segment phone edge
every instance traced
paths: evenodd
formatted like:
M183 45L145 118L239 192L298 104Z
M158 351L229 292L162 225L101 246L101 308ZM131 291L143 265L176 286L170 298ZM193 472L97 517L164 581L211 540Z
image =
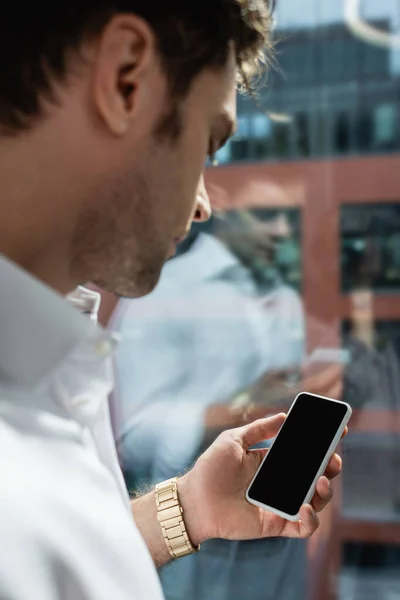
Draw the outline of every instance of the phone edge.
M310 502L314 494L315 488L319 479L325 471L330 459L338 445L345 429L352 415L353 411L350 405L343 401L303 391L298 393L295 398L287 413L286 417L287 419L295 404L299 397L304 393L316 397L347 406L347 411L345 416L330 447L329 448L318 472L301 506ZM249 497L249 491L264 463L268 456L267 452L246 490L246 500L251 504L264 509L291 522L296 522L300 520L300 515L290 515L255 500ZM269 449L270 451L286 421L285 420L276 435L274 440Z

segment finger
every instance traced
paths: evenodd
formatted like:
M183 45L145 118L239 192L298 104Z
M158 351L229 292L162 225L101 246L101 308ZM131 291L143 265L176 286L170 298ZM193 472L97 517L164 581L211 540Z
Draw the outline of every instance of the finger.
M343 391L344 387L342 379L339 379L333 387L326 392L327 396L336 399L341 399L343 394Z
M308 538L315 532L319 525L319 520L318 516L311 505L303 505L300 511L300 521L292 522L287 521L281 533L281 536L293 538Z
M318 394L325 396L331 396L336 397L335 394L341 395L342 381L342 374L341 367L332 366L328 368L320 373L306 377L301 383L301 387L308 392Z
M317 513L322 511L333 498L333 492L331 484L327 477L323 476L319 480L316 487L316 493L315 493L311 504L314 509Z
M330 461L324 474L329 480L333 479L339 475L341 473L342 469L342 461L341 457L337 454L335 453L332 457Z
M342 435L342 439L343 437L344 439L345 435L346 437L349 431L348 427L346 425L346 427Z
M303 505L300 511L300 518L301 520L298 525L299 537L304 539L305 538L309 538L317 529L319 525L319 520L318 516L314 510L311 505Z
M283 412L279 414L265 419L263 419L256 421L237 430L243 447L247 449L258 443L275 437L286 418L286 416Z

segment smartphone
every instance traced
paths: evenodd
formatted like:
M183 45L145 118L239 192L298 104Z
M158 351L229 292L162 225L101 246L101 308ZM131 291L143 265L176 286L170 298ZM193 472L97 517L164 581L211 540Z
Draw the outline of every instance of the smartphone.
M321 347L314 350L306 359L303 368L303 376L310 377L324 372L333 367L344 369L351 361L351 354L349 350L337 348L323 348Z
M304 392L297 396L288 413L286 419L246 492L246 497L249 502L276 514L290 521L296 522L300 519L299 512L303 504L311 502L318 480L324 473L351 416L352 410L348 404L340 401Z
M351 360L351 354L348 349L336 348L316 348L306 360L306 364L315 363L328 363L337 364L345 366L348 365Z

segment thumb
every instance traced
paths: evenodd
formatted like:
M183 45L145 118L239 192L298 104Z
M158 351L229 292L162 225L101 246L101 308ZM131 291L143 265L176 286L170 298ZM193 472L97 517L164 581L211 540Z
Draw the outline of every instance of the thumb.
M279 414L265 419L261 419L241 428L238 430L242 446L246 450L250 448L254 445L261 442L275 437L281 427L285 421L286 416L283 412Z

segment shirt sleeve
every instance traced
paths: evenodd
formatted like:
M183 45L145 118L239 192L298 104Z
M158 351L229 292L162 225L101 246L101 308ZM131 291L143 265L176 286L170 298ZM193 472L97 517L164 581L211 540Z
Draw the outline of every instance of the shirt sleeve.
M269 345L275 349L270 355L268 369L277 370L292 369L290 368L299 367L303 364L306 352L305 347L305 340L306 336L305 325L305 319L302 301L298 294L293 290L287 286L282 286L264 298L262 305L265 313L269 328L269 332L267 337Z

